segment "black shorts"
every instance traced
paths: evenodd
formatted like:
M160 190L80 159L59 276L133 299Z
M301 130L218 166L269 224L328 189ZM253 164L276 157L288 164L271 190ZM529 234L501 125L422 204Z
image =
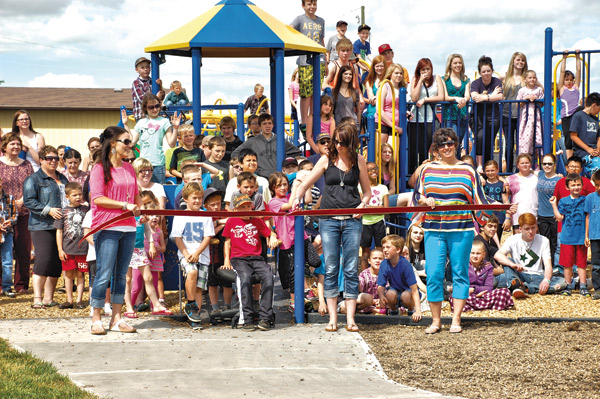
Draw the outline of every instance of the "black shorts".
M381 219L381 221L371 225L363 225L360 247L371 247L373 237L375 241L375 247L382 247L381 241L386 235L385 221Z
M382 123L381 126L381 130L382 134L386 134L388 135L392 134L392 128Z
M31 231L31 236L35 251L35 259L33 271L36 275L48 277L55 277L57 278L61 276L62 266L58 253L56 238L56 229L49 230Z
M566 149L573 149L573 142L570 135L570 128L571 120L573 115L569 116L568 116L561 119L562 123L562 129L564 138L565 146Z

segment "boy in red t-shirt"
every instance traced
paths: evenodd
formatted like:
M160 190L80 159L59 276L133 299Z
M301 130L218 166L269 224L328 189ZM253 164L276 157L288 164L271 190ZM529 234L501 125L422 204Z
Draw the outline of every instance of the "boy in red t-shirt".
M252 293L252 275L256 275L260 281L261 286L259 319L258 328L267 331L274 325L274 314L272 305L273 299L273 274L270 267L261 255L262 248L259 237L269 237L268 243L270 248L274 249L278 244L277 234L269 229L262 219L246 216L242 217L229 217L221 234L226 238L224 245L224 262L223 269L233 269L237 276L238 295L240 303L240 315L239 324L243 324L243 330L252 331L256 329L252 321L253 310ZM231 199L235 212L252 211L253 203L248 194L237 193Z

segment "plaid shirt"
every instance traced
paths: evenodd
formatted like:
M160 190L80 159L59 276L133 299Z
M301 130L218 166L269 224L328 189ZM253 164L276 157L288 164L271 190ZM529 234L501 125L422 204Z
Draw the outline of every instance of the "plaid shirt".
M136 121L143 117L142 110L141 106L143 97L146 93L151 92L151 87L150 80L145 80L138 76L138 78L133 81L132 88L133 111L134 115Z
M2 194L0 197L0 218L2 223L7 220L11 220L11 227L6 229L6 233L10 233L13 231L12 226L16 225L18 214L15 201L12 195L5 193L2 189Z

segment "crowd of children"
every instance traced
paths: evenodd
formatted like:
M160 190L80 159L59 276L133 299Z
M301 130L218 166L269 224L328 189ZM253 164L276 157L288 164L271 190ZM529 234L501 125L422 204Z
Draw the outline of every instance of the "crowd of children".
M231 308L234 289L240 307L239 324L246 330L269 330L276 323L273 308L274 273L267 262L267 251L277 250L277 268L283 289L290 293L290 310L314 299L318 313L327 313L323 287L324 270L318 218L306 217L304 239L308 274L315 277L314 290L305 280L302 294L294 290L295 219L289 215L266 218L251 215L253 211L267 210L284 213L293 208L297 188L319 159L341 143L332 140L337 129L345 124L360 126L364 107L373 114L380 81L390 77L393 89L405 87L409 77L401 65L392 63L393 53L389 45L382 45L371 69L359 60L370 61L369 25L358 26L359 39L353 43L345 36L348 24L338 20L335 35L328 39L321 73L323 80L319 133L312 137L312 66L301 56L289 91L300 99L291 103L301 118L312 155L305 159L299 149L286 140L283 165L276 165L276 135L260 83L244 107L257 114L248 118L249 138L243 143L235 133L237 125L231 117L222 118L216 136L197 137L191 124L185 123L176 111L170 119L163 116L162 108L190 104L180 82L174 80L166 97L162 87L156 95L151 92L150 61L143 57L134 62L139 75L132 87L135 127L130 129L125 111L121 119L132 137L123 144L139 147L139 157L133 163L145 210L165 209L167 201L163 186L168 179L177 185L173 208L195 212L194 216L175 216L168 227L163 216L136 217L136 242L126 282L124 317L136 318L149 304L153 315L172 315L165 302L162 276L168 239L174 242L184 281L186 316L200 327L204 293L208 294L209 313L215 314ZM555 173L556 158L551 153L542 158L543 171L534 171L530 156L541 143L541 113L535 102L543 97L535 72L524 70L516 99L532 103L520 106L519 151L526 154L518 157L519 173L505 180L499 173L506 167L491 159L483 164L466 155L462 160L480 168L486 195L501 203L528 202L531 206L506 219L505 212L495 212L480 229L471 247L469 270L470 289L464 310L504 310L515 306L513 301L537 292L570 295L577 285L580 295L588 298L587 253L591 247L594 299L600 299L600 190L594 190L580 175L583 168L600 188L600 170L596 170L594 158L599 157L600 134L595 116L600 110L600 94L589 94L583 108L577 109L581 65L578 57L576 76L561 67L560 95L563 102L563 128L567 128L567 150L575 154L569 161L580 164L563 179ZM411 225L405 238L387 232L385 214L362 216L361 259L357 305L359 312L395 315L405 311L416 323L428 309L423 226ZM58 259L62 262L66 302L34 302L35 309L58 305L60 309L84 308L84 273L89 273L90 292L96 271L93 236L78 244L90 230L89 172L97 161L101 139L91 138L86 156L67 146L45 150L58 155L58 171L70 182L61 185L62 207L53 214ZM391 116L391 103L386 105L389 87L379 93L385 97L382 133L391 139L381 145L381 163L367 163L370 191L369 207L386 207L406 201L405 197L391 199L398 192L393 132L403 133ZM441 80L428 59L419 61L412 84L415 124L426 121L425 103L445 100ZM0 216L3 294L12 297L12 256L8 259L18 212L14 197L1 189ZM324 45L324 20L316 16L316 0L302 0L303 13L291 26ZM325 181L318 179L302 198L308 209L317 209ZM198 217L198 211L219 211L223 209L233 212L229 218ZM444 285L444 297L454 306L450 283ZM502 231L513 227L515 233L501 245ZM451 55L444 79L448 80L457 56ZM365 72L367 90L363 90L361 72ZM164 140L176 149L163 151ZM223 298L223 308L219 308L219 291ZM108 300L103 312L112 312ZM456 97L459 108L463 107L462 97ZM479 103L481 92L472 98ZM341 301L339 312L347 310Z

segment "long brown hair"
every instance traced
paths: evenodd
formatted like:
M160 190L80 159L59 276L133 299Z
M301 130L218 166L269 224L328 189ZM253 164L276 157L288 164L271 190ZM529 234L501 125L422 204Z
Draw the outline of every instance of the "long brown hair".
M425 82L425 86L429 88L433 85L434 78L433 71L433 66L431 60L428 58L423 58L419 60L415 69L415 82L413 87L416 87L416 83L417 83L419 79L421 74L420 71L427 66L431 68L431 75L423 82Z
M19 110L17 111L16 111L13 117L12 126L12 132L19 133L20 133L19 127L17 125L17 121L18 117L24 114L28 116L29 120L29 130L36 134L37 134L33 127L33 123L29 114L26 110Z
M338 78L334 88L332 91L332 97L336 103L338 98L338 97L343 81L343 74L347 71L352 71L352 80L348 83L349 89L353 102L356 103L358 94L356 90L353 86L352 83L354 80L355 69L350 65L346 65L341 67L338 74Z
M111 170L112 164L110 160L111 152L112 149L111 144L116 141L118 137L124 133L128 133L125 129L117 126L108 126L103 132L100 136L101 147L99 151L100 151L100 161L102 164L104 179L104 183L107 184L112 179Z
M359 144L358 131L355 124L353 123L342 123L336 127L331 141L329 147L329 152L328 157L331 162L335 162L339 157L339 156L335 142L336 140L347 145L351 162L351 168L358 163L358 152Z

